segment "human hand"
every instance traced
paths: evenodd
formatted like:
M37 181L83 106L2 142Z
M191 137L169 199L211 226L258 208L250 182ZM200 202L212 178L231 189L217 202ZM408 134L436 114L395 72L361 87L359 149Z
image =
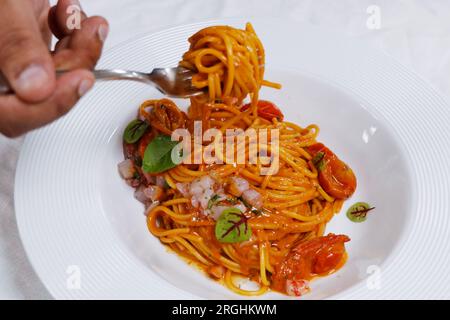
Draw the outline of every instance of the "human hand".
M0 70L13 88L14 94L0 96L0 132L9 137L16 137L28 131L44 125L67 113L78 100L82 96L93 86L94 77L91 71L94 67L101 54L103 43L108 33L108 23L103 17L87 17L81 10L80 15L80 29L68 29L68 6L80 4L75 0L59 0L56 6L50 8L48 0L1 0L0 5ZM49 51L52 33L57 37L58 41L53 52ZM56 78L55 70L72 70Z

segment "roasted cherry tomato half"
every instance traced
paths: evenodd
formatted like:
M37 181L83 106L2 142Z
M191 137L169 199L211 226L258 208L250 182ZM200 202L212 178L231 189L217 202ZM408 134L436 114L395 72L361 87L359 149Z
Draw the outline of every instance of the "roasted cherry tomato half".
M273 117L280 121L282 121L284 117L284 116L280 109L273 103L269 101L263 100L259 100L257 105L258 115L260 117L272 122ZM245 104L241 109L241 111L245 111L251 107L251 106L250 102L249 104Z
M272 288L278 291L285 292L289 290L290 281L296 281L309 280L313 278L317 275L324 275L333 272L341 263L345 253L345 242L351 241L349 237L345 235L328 234L327 236L318 237L313 239L302 242L293 248L282 262L276 266L274 274L272 276Z
M317 143L307 148L307 151L313 156L313 160L312 160L318 171L318 179L321 186L326 193L337 199L347 199L354 193L357 183L356 178L351 168L337 157L333 152L321 143Z

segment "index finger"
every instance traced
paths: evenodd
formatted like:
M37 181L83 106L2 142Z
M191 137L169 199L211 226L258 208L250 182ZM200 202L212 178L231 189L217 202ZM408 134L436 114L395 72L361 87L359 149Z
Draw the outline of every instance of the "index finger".
M44 125L58 118L67 113L78 100L82 96L93 86L95 80L93 75L90 71L84 70L76 70L65 73L57 79L57 88L51 97L47 100L43 102L35 104L29 104L22 101L14 95L0 96L0 132L9 137L16 137L26 132Z

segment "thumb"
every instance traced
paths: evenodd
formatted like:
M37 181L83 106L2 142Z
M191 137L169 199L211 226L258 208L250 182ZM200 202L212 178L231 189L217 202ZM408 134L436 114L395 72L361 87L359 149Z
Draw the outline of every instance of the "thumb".
M46 99L52 94L55 88L55 69L48 49L42 38L37 21L32 8L30 2L26 0L4 0L0 2L0 69L5 77L8 81L18 97L28 102L38 102Z

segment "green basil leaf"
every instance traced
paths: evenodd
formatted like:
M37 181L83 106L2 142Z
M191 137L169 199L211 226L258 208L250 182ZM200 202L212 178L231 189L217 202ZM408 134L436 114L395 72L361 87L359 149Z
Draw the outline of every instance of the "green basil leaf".
M128 124L124 132L123 138L125 142L131 144L137 142L144 134L149 126L147 122L137 119L135 119Z
M348 209L346 214L350 221L358 223L363 222L367 219L367 213L372 210L376 208L374 207L370 207L369 203L362 202L358 202L354 204Z
M252 232L249 225L248 226L247 218L240 210L232 206L231 208L224 210L219 218L216 223L215 230L215 236L219 242L227 243L231 243L242 242L251 238Z
M175 141L172 141L170 136L164 135L158 135L150 142L145 151L143 161L142 168L145 172L150 173L160 173L176 166L177 164L173 162L172 157L172 151L179 142Z

